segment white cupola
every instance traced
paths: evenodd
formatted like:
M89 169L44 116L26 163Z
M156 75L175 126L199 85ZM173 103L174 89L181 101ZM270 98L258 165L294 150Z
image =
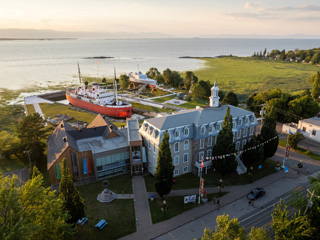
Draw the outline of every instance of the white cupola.
M219 99L220 99L218 95L219 91L219 88L217 86L217 81L215 81L214 85L211 89L210 103L210 107L219 107Z

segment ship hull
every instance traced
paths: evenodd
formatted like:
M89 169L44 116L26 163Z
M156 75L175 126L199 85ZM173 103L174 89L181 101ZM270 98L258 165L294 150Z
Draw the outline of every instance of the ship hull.
M113 105L107 105L101 106L93 103L87 102L77 98L71 97L67 90L66 95L66 97L70 104L74 106L78 107L94 112L109 116L115 118L130 118L132 115L132 106L130 105L119 106Z

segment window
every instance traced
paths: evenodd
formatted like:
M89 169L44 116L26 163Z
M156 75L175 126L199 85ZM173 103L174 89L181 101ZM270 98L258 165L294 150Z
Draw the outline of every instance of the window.
M154 155L153 157L153 164L156 168L157 162L156 157Z
M236 133L233 133L233 142L235 142L235 137Z
M209 147L212 146L212 137L208 137L208 142L207 146Z
M176 130L174 133L175 138L179 138L180 134L179 130Z
M217 123L216 127L216 131L217 129L219 132L220 128L220 123Z
M175 143L174 144L174 150L175 154L177 152L179 152L179 142Z
M242 121L241 117L238 121L238 125L241 126L242 125Z
M242 129L240 129L237 134L237 139L239 139L241 137Z
M175 156L174 159L174 166L180 165L179 164L179 156Z
M183 167L183 173L189 172L188 171L188 166L184 166L186 167Z
M184 131L184 135L187 136L189 135L189 128L185 128Z
M303 127L302 131L305 132L306 132L306 127Z
M249 120L249 118L247 116L245 119L245 123L248 124Z
M155 154L156 150L156 144L153 144L153 151Z
M189 140L185 140L184 143L184 150L187 150L189 146Z
M244 128L243 131L243 137L246 137L247 136L248 128Z
M250 136L253 135L254 129L254 127L250 127L250 133L249 134Z
M149 171L151 174L151 166L149 166Z
M233 122L233 128L236 128L236 124L237 123Z
M242 148L244 148L247 142L248 141L244 140L242 142Z
M210 150L207 150L207 157L210 157L208 158L212 157L212 149L208 149Z
M312 135L315 136L316 136L316 130L312 130Z
M205 127L201 127L201 134L205 134Z
M204 139L200 139L200 149L204 148Z
M248 141L250 142L252 138L249 138Z
M79 176L78 171L77 157L75 153L72 151L70 151L72 164L73 174L74 178L75 177Z
M179 175L179 169L178 168L174 170L174 175L176 175L174 176Z
M204 157L204 152L199 152L199 161L201 161Z
M236 150L240 150L240 142L239 140L236 144Z
M187 163L188 161L188 153L187 153L183 155L183 163Z

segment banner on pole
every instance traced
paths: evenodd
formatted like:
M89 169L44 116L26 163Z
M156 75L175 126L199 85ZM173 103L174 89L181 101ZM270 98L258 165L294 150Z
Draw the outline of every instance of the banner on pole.
M83 158L83 174L88 174L87 163L87 162L86 158Z
M203 194L204 194L204 180L202 177L200 180L200 193Z
M189 196L185 196L184 199L184 204L193 203L197 202L196 201L196 195L193 195Z

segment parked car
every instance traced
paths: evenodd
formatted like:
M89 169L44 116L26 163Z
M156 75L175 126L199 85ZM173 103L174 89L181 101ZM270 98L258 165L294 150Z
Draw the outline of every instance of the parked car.
M248 199L251 200L255 200L260 197L265 195L265 190L262 188L256 188L252 190L247 196Z

